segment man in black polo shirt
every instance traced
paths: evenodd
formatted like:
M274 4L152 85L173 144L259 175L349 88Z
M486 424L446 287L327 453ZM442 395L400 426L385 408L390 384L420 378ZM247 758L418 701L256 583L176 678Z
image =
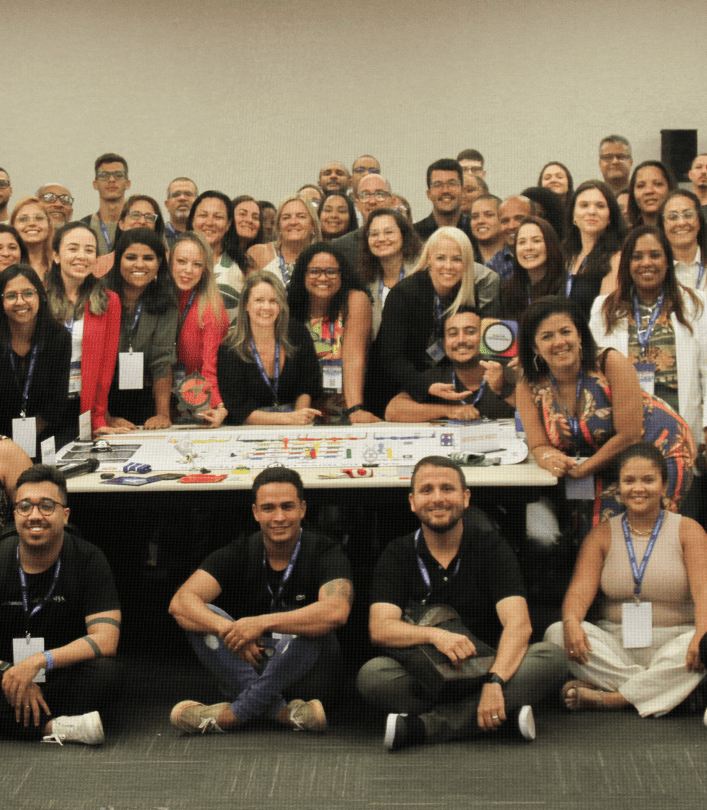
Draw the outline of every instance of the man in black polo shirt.
M339 546L328 538L300 529L306 509L301 478L294 470L280 467L263 470L253 482L253 513L261 531L236 541L209 556L174 596L169 611L188 635L201 662L216 676L228 701L208 706L189 699L174 706L170 718L173 725L185 733L234 731L259 716L302 730L325 731L326 717L320 700L293 699L287 704L283 692L313 690L317 679L338 659L338 645L334 631L347 621L353 597L349 564Z
M99 744L105 740L98 710L115 696L117 676L114 659L119 639L121 614L113 578L104 555L98 548L73 535L66 527L69 514L65 477L52 466L36 465L25 470L17 480L14 532L7 532L0 544L0 652L4 701L0 701L0 732L5 735L30 738L45 736L45 741Z
M461 468L451 459L431 455L417 462L411 481L410 506L423 525L416 533L391 541L382 554L373 576L369 625L372 642L384 648L408 648L431 643L457 667L477 652L468 636L436 627L412 625L403 620L403 613L423 606L448 605L458 612L464 626L479 640L496 648L495 657L480 689L444 702L437 700L430 687L409 673L401 663L386 655L370 660L359 672L357 686L365 699L388 713L385 744L391 750L426 742L441 742L496 730L512 717L525 739L536 737L531 705L560 685L568 667L563 650L550 642L528 646L531 630L523 581L514 553L481 512L471 511L463 518L470 496Z

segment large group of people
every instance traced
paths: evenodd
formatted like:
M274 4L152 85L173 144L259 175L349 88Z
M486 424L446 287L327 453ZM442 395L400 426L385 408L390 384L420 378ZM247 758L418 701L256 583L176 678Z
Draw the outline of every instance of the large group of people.
M548 628L545 642L529 646L531 628L523 579L513 553L493 525L471 509L462 470L450 459L431 456L419 462L411 479L410 508L422 523L418 532L390 543L377 563L371 586L370 637L380 654L364 665L356 680L363 699L388 713L385 742L389 749L472 736L511 721L526 740L535 736L531 705L573 673L561 692L568 709L635 707L642 716L664 714L689 697L702 678L707 650L707 536L700 525L705 478L699 466L707 439L706 156L696 156L690 175L695 192L678 188L669 167L650 159L633 168L629 142L613 134L598 146L601 178L575 182L567 166L554 160L541 169L537 185L503 200L490 193L482 154L472 148L430 164L425 182L432 210L418 222L371 155L325 165L316 184L307 184L278 203L198 188L191 177L169 182L165 210L149 195L132 194L127 161L113 152L99 156L94 165L99 211L75 221L71 192L51 183L11 205L9 173L0 168L0 234L0 517L9 527L0 547L0 653L5 706L0 714L1 732L91 743L104 740L98 708L117 669L97 662L115 654L120 624L119 603L104 558L67 529L66 485L55 469L32 465L41 441L52 436L60 447L78 435L80 419L89 415L93 436L169 429L177 418L205 426L341 424L518 418L536 463L563 482L553 508L580 550L559 623ZM185 733L232 731L258 717L318 733L328 724L322 700L340 656L335 630L347 622L353 595L349 563L337 544L301 528L306 506L298 474L280 467L255 478L252 511L261 531L210 556L177 592L169 609L229 701L209 707L188 699L173 707L171 723ZM411 651L428 644L457 670L488 646L490 666L463 689L446 692L412 665ZM515 359L480 353L486 319L511 321L518 336ZM180 387L188 376L201 378L209 399L186 417L178 411ZM452 628L418 617L434 603L453 609ZM95 683L81 701L68 668ZM47 596L66 593L70 622ZM601 620L589 609L601 597ZM23 656L16 640L32 639ZM48 686L34 682L43 669Z

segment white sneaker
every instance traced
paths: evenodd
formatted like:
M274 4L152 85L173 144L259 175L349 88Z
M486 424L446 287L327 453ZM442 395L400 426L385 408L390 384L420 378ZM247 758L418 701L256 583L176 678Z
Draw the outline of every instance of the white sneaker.
M100 745L104 743L105 739L104 731L99 713L96 711L78 716L61 716L52 720L52 733L44 737L42 742L57 743L61 745L65 742L73 742L91 745Z
M535 740L536 736L536 730L532 706L528 705L524 705L520 710L518 717L518 728L523 738L529 741Z

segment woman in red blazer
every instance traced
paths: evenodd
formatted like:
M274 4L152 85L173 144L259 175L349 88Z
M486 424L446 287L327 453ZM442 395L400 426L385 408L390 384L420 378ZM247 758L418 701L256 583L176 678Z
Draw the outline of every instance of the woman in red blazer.
M47 276L46 287L50 310L55 319L64 324L72 335L72 352L68 394L69 402L65 427L57 438L59 446L78 435L78 415L90 410L93 435L129 432L123 428L108 428L106 421L108 394L115 369L120 331L121 307L119 296L109 290L93 274L97 258L97 241L95 233L84 223L71 221L58 230L53 239L53 263Z

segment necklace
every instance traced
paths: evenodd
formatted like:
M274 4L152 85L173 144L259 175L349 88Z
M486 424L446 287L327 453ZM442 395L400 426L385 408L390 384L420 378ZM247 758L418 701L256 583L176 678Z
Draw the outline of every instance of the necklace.
M654 527L652 527L648 530L642 531L635 529L630 523L628 524L632 534L639 536L646 536L650 535Z

